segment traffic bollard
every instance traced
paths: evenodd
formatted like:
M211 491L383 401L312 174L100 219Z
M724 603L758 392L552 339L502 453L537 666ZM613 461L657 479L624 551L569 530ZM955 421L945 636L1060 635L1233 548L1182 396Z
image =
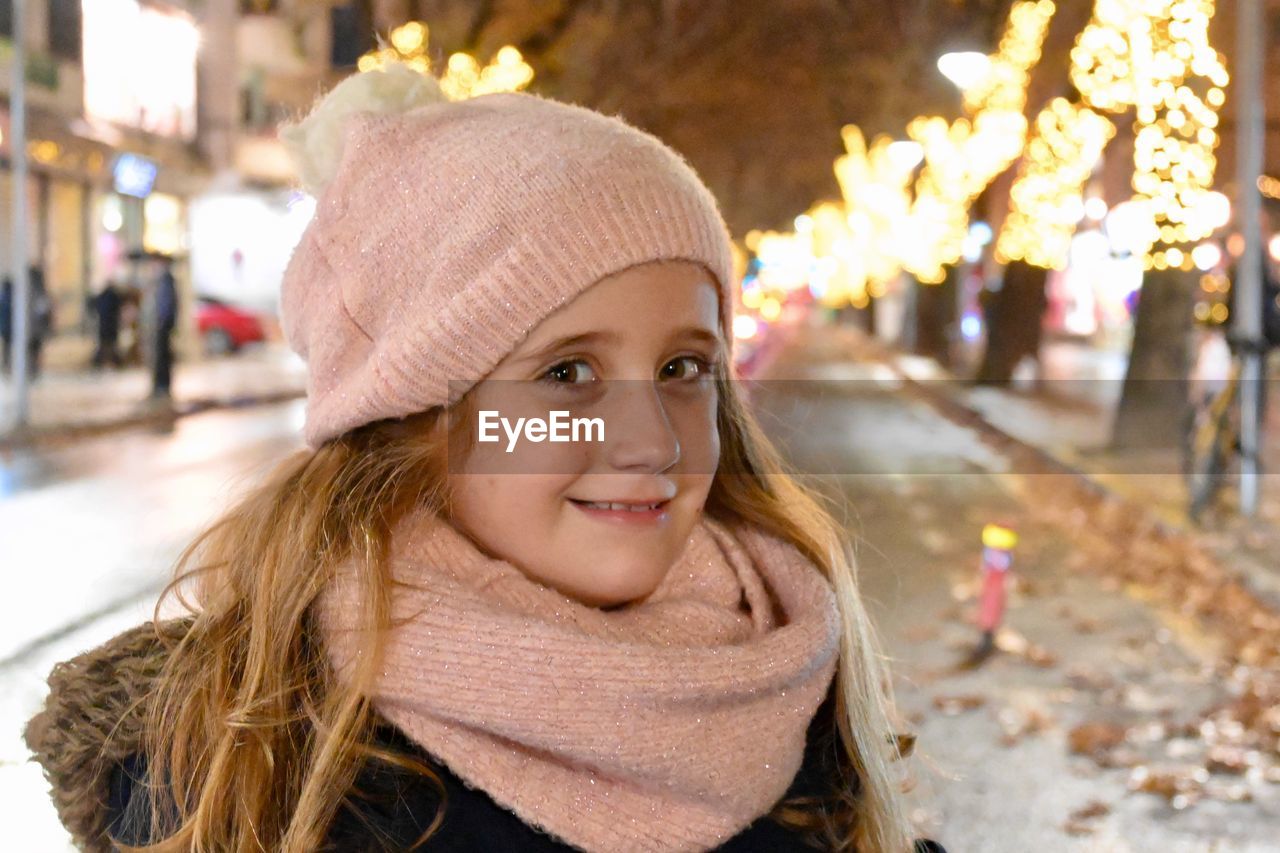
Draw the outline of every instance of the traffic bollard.
M978 625L982 632L981 640L973 656L973 662L980 662L990 655L995 647L995 636L1003 617L1007 593L1007 576L1012 566L1012 552L1017 542L1017 535L1010 527L999 524L987 524L982 531L983 554L982 559L982 586L979 599Z

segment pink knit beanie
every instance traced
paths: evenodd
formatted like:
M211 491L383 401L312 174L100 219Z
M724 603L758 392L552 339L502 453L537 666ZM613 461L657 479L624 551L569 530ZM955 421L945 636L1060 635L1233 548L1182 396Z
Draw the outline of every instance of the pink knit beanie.
M325 185L315 188L318 209L290 259L282 285L282 320L288 342L309 366L305 438L311 448L360 425L450 404L487 375L540 321L601 279L647 261L680 260L700 263L716 278L726 339L730 337L732 263L728 233L711 194L680 156L651 135L593 111L524 94L492 94L458 102L436 102L399 112L356 112L343 120L341 153Z

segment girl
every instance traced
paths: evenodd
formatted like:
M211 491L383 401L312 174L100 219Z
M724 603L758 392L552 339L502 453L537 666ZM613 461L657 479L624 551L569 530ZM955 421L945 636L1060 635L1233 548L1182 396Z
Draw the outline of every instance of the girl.
M179 578L195 581L199 602L188 619L144 627L55 670L47 709L29 725L28 740L48 771L64 821L83 846L152 845L155 850L541 850L642 851L807 849L901 851L912 846L890 765L910 744L892 736L889 686L836 525L782 469L727 377L732 275L728 236L713 199L688 166L661 142L610 117L526 95L505 94L447 103L433 80L400 66L346 80L304 121L283 133L319 206L286 271L281 302L287 338L308 363L307 444L182 554ZM589 440L550 443L530 418L565 411L602 426ZM488 429L499 416L509 429L494 443Z

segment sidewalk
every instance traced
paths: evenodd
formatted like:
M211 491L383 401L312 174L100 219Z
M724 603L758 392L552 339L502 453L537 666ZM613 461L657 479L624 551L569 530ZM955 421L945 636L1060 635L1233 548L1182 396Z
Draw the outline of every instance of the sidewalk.
M1114 375L1084 377L1078 394L1070 393L1072 382L1060 375L1052 396L1001 387L975 386L950 374L932 359L895 351L851 328L827 327L809 332L827 339L820 345L843 352L848 359L887 361L904 376L914 381L924 392L947 401L994 430L1041 453L1088 482L1089 487L1121 500L1144 516L1242 576L1250 590L1276 612L1280 612L1280 474L1280 399L1271 395L1262 460L1265 473L1261 479L1260 504L1256 518L1244 519L1236 510L1237 484L1229 482L1219 499L1219 511L1210 514L1200 527L1187 518L1187 494L1177 450L1117 452L1108 446L1120 386ZM1038 473L1028 469L1015 474Z
M297 398L305 394L305 368L303 362L279 342L250 347L236 354L222 357L180 361L175 366L171 401L150 401L151 378L146 368L94 371L83 367L88 361L90 347L84 339L68 338L51 343L44 373L30 387L28 426L24 430L16 427L15 385L7 375L0 379L0 448L69 437L172 418L211 408Z
M753 402L785 456L831 496L856 543L860 588L892 664L899 707L919 738L909 810L922 833L955 849L992 851L1054 850L1063 853L1142 850L1260 853L1274 849L1274 827L1280 816L1280 773L1275 748L1280 719L1280 611L1254 594L1240 573L1090 474L999 428L969 407L968 387L926 361L896 353L850 330L827 326L801 329L764 379L783 381L752 386ZM979 636L981 530L992 521L1010 525L1019 535L996 653L978 666L969 662ZM1031 417L1061 435L1087 412L1074 400L1044 402L1009 392L1024 431Z

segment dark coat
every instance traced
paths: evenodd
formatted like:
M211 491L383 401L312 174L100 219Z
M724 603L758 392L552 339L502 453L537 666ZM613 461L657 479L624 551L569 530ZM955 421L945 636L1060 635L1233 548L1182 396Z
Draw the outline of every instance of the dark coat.
M93 309L98 319L98 335L100 341L113 343L119 338L120 322L124 299L120 289L109 281L104 287L91 301Z
M45 285L43 273L36 267L31 267L28 273L28 320L27 333L30 340L34 342L40 341L52 331L53 321L53 304ZM16 301L15 286L12 279L6 276L0 284L0 337L7 341L13 337L13 317Z
M145 762L137 748L143 731L136 711L131 719L126 712L158 672L161 648L149 624L129 631L102 647L56 667L50 678L51 694L44 711L29 723L26 738L53 786L53 798L62 819L79 844L90 850L111 850L110 840L142 844L151 819L144 809L125 810L145 777ZM435 817L441 801L440 790L426 778L397 768L372 764L362 772L327 833L327 851L396 851L410 848ZM546 853L573 849L522 822L480 790L468 788L457 776L432 759L389 723L377 729L380 744L421 759L440 775L447 803L441 827L421 849L446 853L488 853L495 850ZM820 796L828 791L833 772L834 741L824 706L809 729L804 762L786 796ZM764 816L718 849L727 853L813 851L803 837ZM916 842L917 853L945 853L936 843Z
M156 327L159 333L167 335L171 332L177 323L178 315L178 296L175 278L170 270L165 269L160 275L157 281L154 301Z

